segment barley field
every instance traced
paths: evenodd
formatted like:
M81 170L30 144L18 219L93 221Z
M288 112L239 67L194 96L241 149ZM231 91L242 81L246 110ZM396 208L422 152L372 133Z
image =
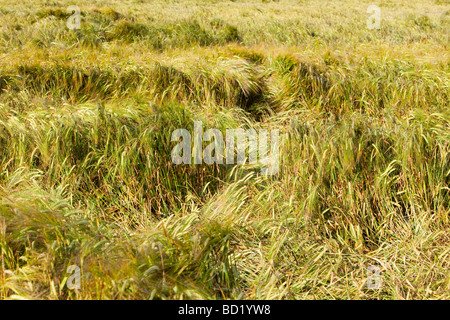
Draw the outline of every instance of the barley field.
M450 4L449 0L341 0L233 0L69 0L0 1L0 299L450 299L450 161L449 52ZM273 175L261 175L258 165L200 164L173 164L171 133L180 127L192 131L195 121L202 121L204 128L280 130L279 171ZM372 27L376 21L369 6L379 7L379 26Z

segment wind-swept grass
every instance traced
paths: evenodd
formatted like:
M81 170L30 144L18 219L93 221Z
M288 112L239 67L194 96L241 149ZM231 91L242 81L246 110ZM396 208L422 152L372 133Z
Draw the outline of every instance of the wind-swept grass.
M23 4L2 0L0 22L0 299L449 299L450 285L450 137L448 31L450 6L443 1L392 1L381 3L382 21L380 30L366 29L368 3L355 1L291 1L206 1L200 0L133 2L78 2L81 12L81 29L72 31L66 27L68 2ZM192 133L194 121L202 121L205 129L280 129L280 169L277 175L263 177L254 165L175 165L171 159L171 132L182 127ZM379 266L382 276L381 290L367 288L368 266ZM70 289L68 267L75 265L81 269L81 289Z

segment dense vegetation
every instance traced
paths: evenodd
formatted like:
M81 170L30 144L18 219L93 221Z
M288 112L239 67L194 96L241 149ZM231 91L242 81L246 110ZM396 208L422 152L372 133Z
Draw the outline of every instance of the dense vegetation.
M366 25L370 1L258 0L239 1L189 0L41 1L19 4L12 0L0 0L0 299L450 299L450 163L449 50L450 6L448 1L379 0L382 21L380 29L369 30ZM201 120L206 128L273 128L281 131L280 168L278 175L264 176L253 166L207 165L174 165L171 161L171 132L178 128L192 129L194 120ZM68 266L79 265L82 271L82 288L74 291L67 288ZM378 265L382 273L382 289L367 289L368 265ZM75 4L81 8L81 30L69 30L67 6Z

